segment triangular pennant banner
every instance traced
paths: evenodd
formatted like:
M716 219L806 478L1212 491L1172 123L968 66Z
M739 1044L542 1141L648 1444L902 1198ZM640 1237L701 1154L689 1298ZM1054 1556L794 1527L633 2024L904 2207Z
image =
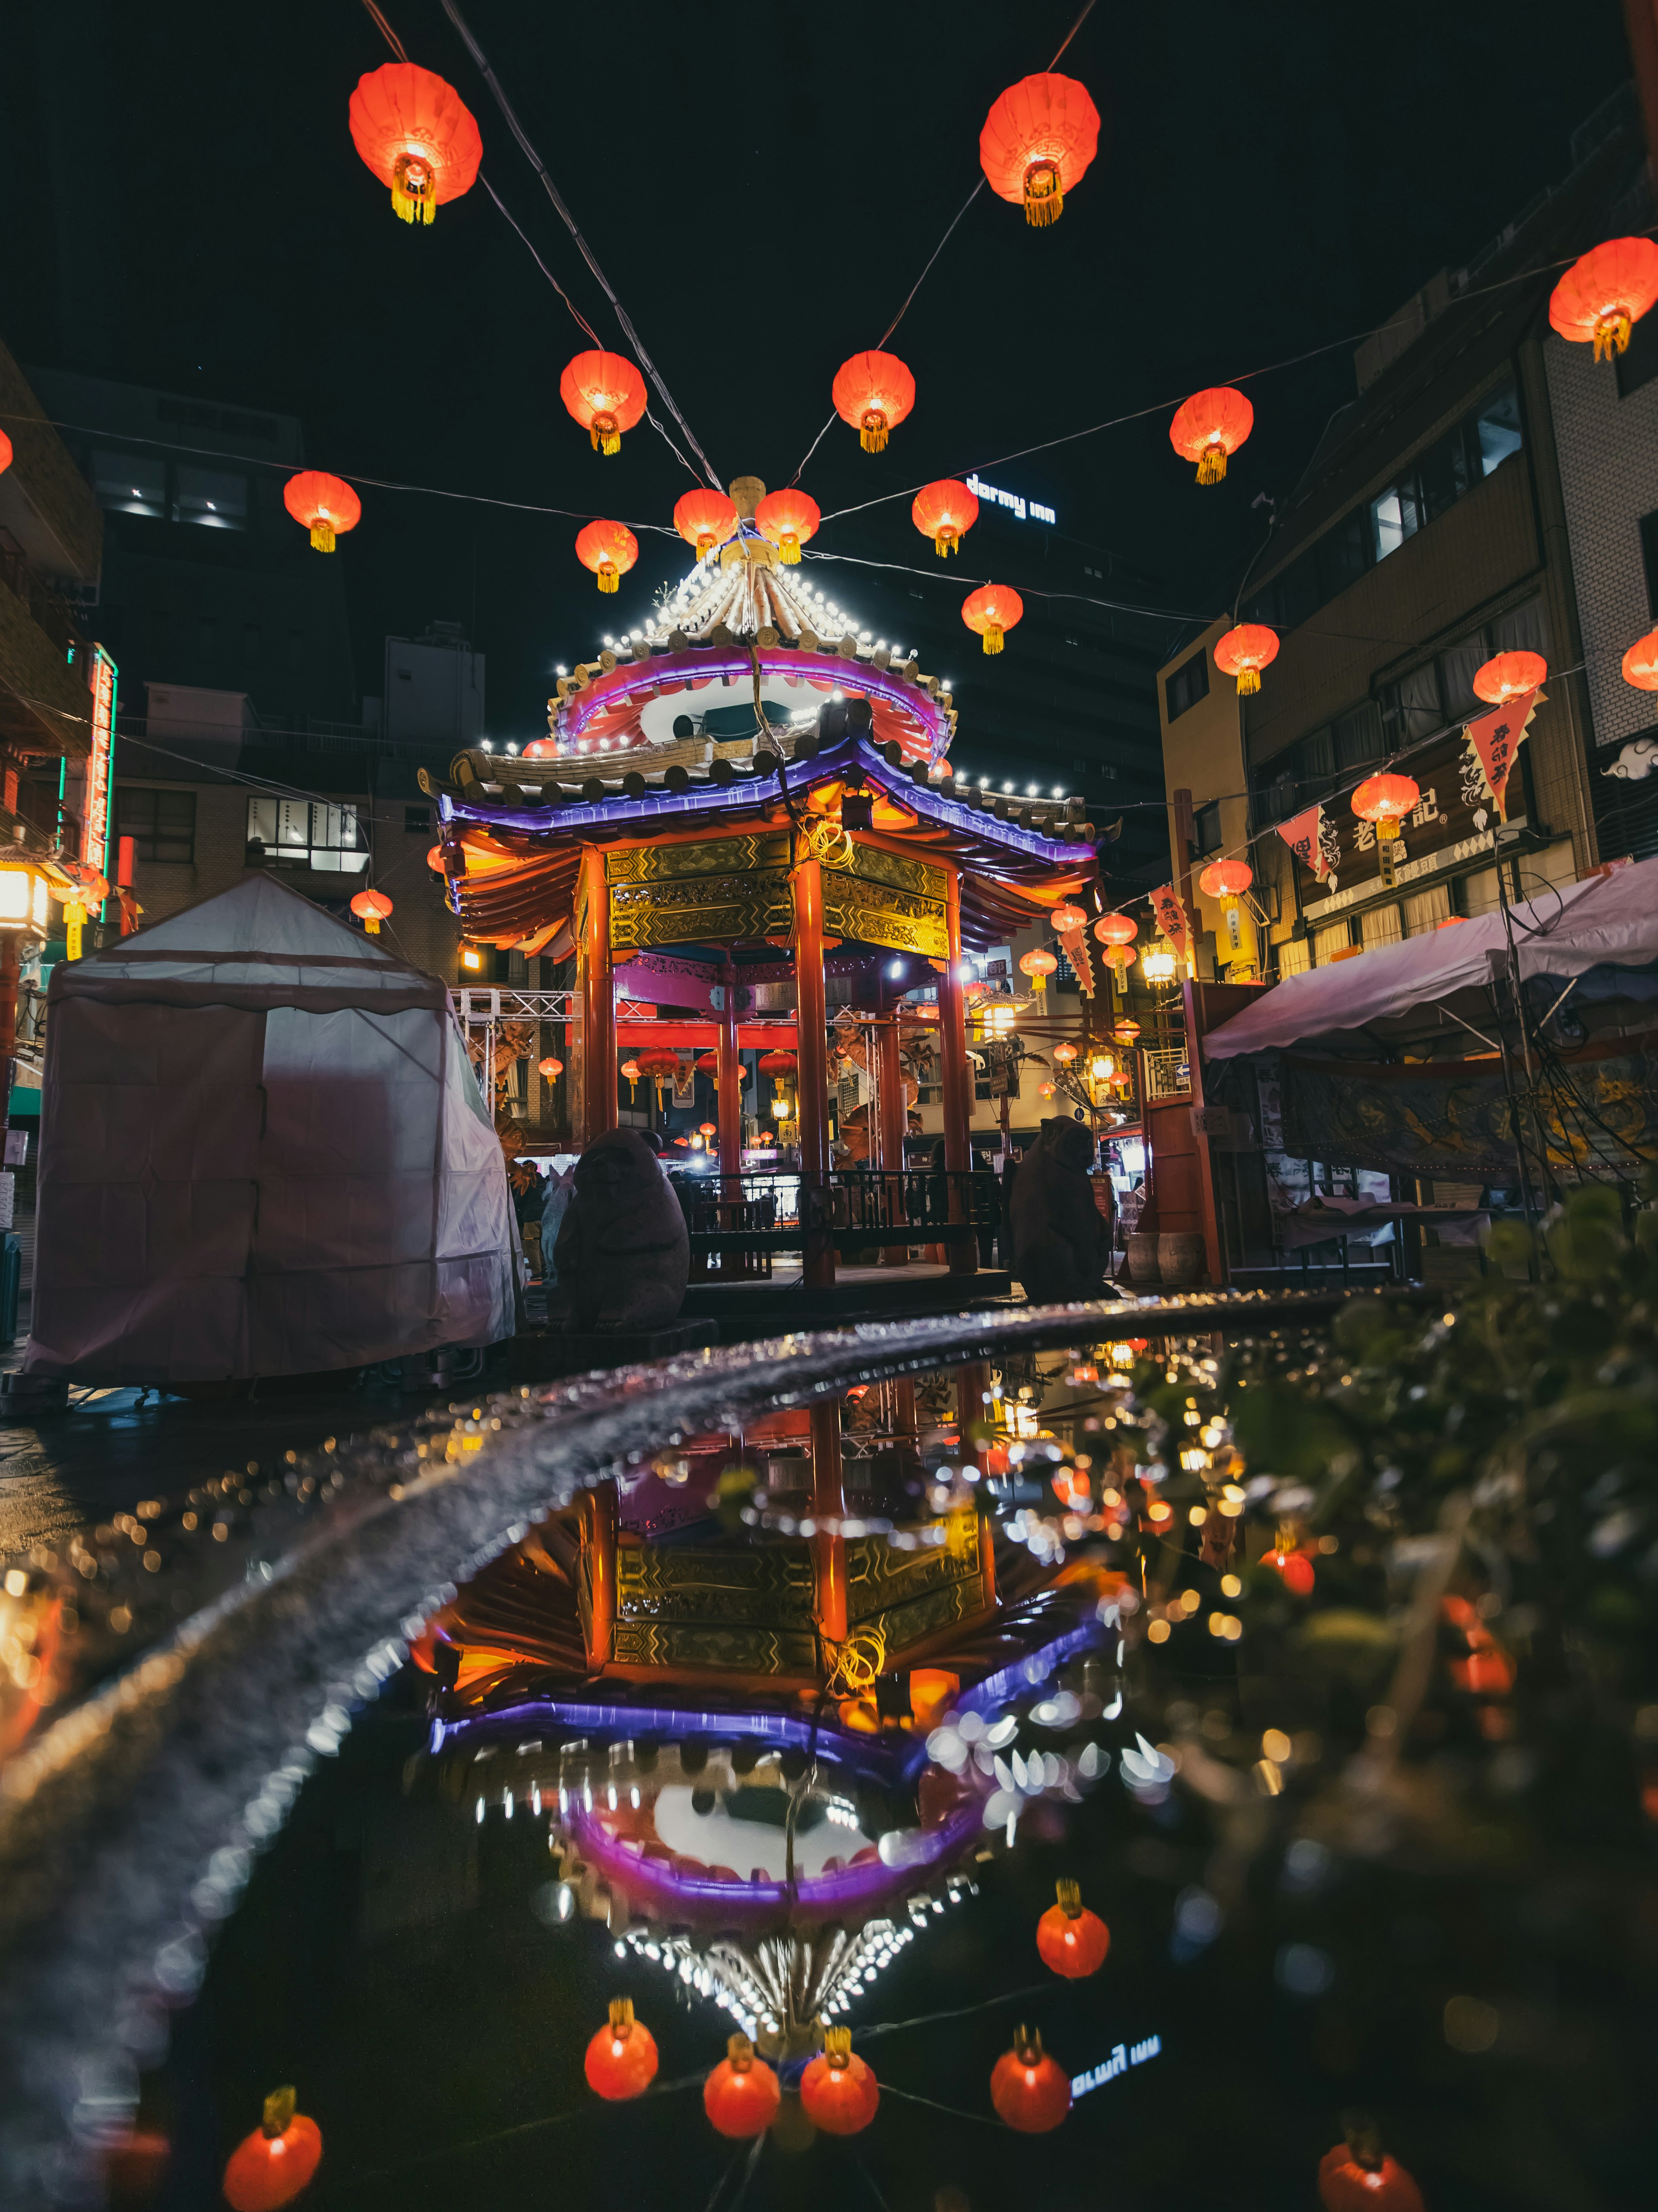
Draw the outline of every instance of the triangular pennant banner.
M1495 804L1499 821L1506 821L1506 788L1519 744L1524 737L1540 695L1536 690L1516 696L1466 726L1465 733L1484 774L1486 789Z
M1321 881L1332 880L1335 855L1329 848L1335 840L1327 835L1322 803L1317 803L1295 817L1278 825L1278 833L1289 846L1293 854Z
M1158 929L1182 960L1190 960L1190 934L1187 919L1182 903L1170 884L1154 890L1151 896L1154 920Z

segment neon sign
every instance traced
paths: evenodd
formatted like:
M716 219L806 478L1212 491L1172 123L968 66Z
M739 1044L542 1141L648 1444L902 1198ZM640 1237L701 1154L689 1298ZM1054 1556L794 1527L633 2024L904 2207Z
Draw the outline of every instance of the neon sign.
M92 697L89 755L82 771L82 858L97 874L106 875L116 700L117 672L115 664L100 646L93 645L88 654L88 684Z
M1002 507L1015 514L1019 520L1031 520L1050 525L1056 523L1056 510L1034 500L993 487L973 474L966 479L968 487L981 501Z
M1105 2061L1072 2079L1071 2086L1073 2101L1127 2071L1130 2066L1141 2064L1160 2054L1162 2048L1160 2037L1155 2033L1131 2046L1117 2045Z

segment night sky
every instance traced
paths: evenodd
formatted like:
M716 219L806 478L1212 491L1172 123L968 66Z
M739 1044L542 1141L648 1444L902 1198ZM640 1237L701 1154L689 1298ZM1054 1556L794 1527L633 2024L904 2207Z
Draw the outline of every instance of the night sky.
M956 681L963 767L996 773L972 747L974 697L1020 682L1019 641L991 663L957 621L966 577L1075 591L1088 548L1113 556L1105 594L1203 617L1226 607L1261 526L1255 495L1291 490L1328 415L1354 392L1350 345L1442 265L1460 266L1569 164L1569 134L1628 74L1617 0L1336 10L1325 0L1130 9L1100 0L1061 64L1086 82L1105 120L1099 158L1047 232L985 191L954 234L890 343L916 374L917 409L877 458L837 421L801 479L826 513L973 469L1058 509L1056 532L999 520L946 570L909 522L908 496L823 529L815 547L921 568L920 579L835 568L826 588L865 625L920 646L924 665ZM614 459L597 456L557 399L560 370L588 341L480 187L420 230L402 224L350 144L345 108L356 77L392 57L356 0L286 0L277 8L16 0L0 20L0 119L12 152L0 261L0 333L18 358L301 416L315 465L574 511L547 516L365 487L363 522L345 546L360 690L377 689L380 636L459 619L489 657L489 727L499 739L539 735L553 666L580 658L689 558L677 539L647 534L631 589L601 602L571 544L591 514L663 526L691 479L644 424ZM787 483L826 419L835 367L880 336L977 176L977 131L999 91L1048 61L1076 15L1072 0L1011 9L961 0L842 13L794 4L739 10L704 0L592 11L465 0L471 25L714 468ZM394 0L386 11L413 58L455 83L481 125L487 173L607 346L624 341L437 0ZM1199 492L1166 440L1171 407L1189 391L1330 345L1337 349L1250 382L1257 431L1219 490ZM1143 418L1022 460L1015 450L1142 409Z

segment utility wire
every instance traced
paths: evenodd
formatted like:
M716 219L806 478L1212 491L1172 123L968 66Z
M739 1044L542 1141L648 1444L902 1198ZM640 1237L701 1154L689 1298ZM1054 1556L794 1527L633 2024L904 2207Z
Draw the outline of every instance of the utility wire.
M984 188L987 180L981 169L969 194L947 227L878 343L877 350L887 344L951 236ZM833 410L788 482L796 484L838 416ZM1088 0L1048 66L1051 71L1078 34L1096 2Z
M444 10L465 45L514 137L611 306L626 337L715 489L724 489L720 478L689 428L633 324L553 182L539 155L520 124L494 71L455 0L442 0Z

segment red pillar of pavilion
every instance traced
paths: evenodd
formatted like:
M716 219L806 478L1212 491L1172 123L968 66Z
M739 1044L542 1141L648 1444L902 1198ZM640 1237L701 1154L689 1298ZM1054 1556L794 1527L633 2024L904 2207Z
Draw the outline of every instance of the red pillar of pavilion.
M580 999L582 1093L579 1104L582 1121L577 1142L582 1147L619 1123L614 989L609 935L608 890L603 849L589 845L581 852L581 926L578 954L578 980Z
M812 1513L817 1525L811 1538L815 1585L814 1612L820 1634L827 1641L843 1644L847 1636L848 1608L845 1539L837 1527L845 1516L841 1438L841 1409L838 1399L814 1404L811 1409L811 1434L813 1476ZM832 1531L821 1525L827 1521L836 1524Z
M740 1175L742 1109L735 967L727 963L723 970L723 1003L717 1035L716 1053L720 1170L722 1177Z
M963 1176L971 1165L969 1128L974 1091L966 1044L964 1000L963 992L959 873L953 868L949 871L946 902L946 967L938 984L938 995L945 1171ZM950 1272L953 1273L976 1273L978 1263L976 1241L966 1240L948 1246ZM951 1182L949 1214L953 1222L968 1218L965 1182Z
M793 872L792 889L797 1004L799 1125L801 1160L801 1204L803 1224L811 1208L823 1209L829 1177L823 883L821 862L809 857L799 860ZM835 1278L835 1249L827 1225L803 1236L803 1275L808 1288L832 1287Z
M905 1139L908 1120L900 1057L900 1013L896 1007L877 1030L876 1042L878 1108L874 1164L888 1176L902 1176L905 1167ZM908 1263L908 1244L902 1243L883 1249L882 1264L901 1267ZM904 1218L902 1184L884 1187L892 1194L892 1219Z

